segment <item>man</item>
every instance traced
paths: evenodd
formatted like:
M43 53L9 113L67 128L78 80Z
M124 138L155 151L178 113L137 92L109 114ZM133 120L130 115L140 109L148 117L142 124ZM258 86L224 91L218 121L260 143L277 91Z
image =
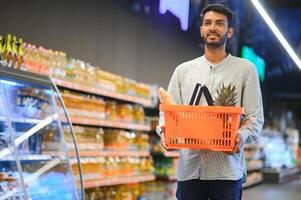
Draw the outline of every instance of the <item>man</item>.
M181 149L178 170L178 178L177 199L182 200L237 200L241 199L242 193L242 184L246 179L246 166L243 148L243 144L255 142L258 138L261 131L264 120L263 115L262 100L258 75L254 65L247 60L230 55L225 50L227 40L231 38L234 32L232 25L232 11L225 6L218 4L210 4L203 9L201 15L201 21L200 34L205 44L205 54L193 60L183 63L176 68L173 74L168 87L168 93L173 100L178 104L188 105L196 83L205 84L214 98L217 94L217 91L222 84L229 85L235 85L237 96L237 101L236 105L244 108L246 115L238 132L235 142L235 146L232 152L228 153L205 150ZM164 134L163 116L160 112L160 124L157 129L159 135ZM206 100L202 96L200 104L206 106ZM164 138L165 137L161 137L162 146L166 148Z

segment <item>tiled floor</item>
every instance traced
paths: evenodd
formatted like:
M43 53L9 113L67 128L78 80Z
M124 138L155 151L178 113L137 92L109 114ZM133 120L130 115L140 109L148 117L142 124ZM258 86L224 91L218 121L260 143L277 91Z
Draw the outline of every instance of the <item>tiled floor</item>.
M262 184L243 190L243 200L301 200L301 176L298 177L300 178L297 178L288 182L280 184Z

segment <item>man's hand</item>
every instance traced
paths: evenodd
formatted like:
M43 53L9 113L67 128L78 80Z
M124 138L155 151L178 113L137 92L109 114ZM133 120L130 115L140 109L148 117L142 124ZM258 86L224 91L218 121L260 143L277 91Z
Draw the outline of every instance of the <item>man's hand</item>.
M166 151L168 151L173 150L171 148L167 147L165 140L165 134L164 136L165 132L165 127L164 126L162 126L158 128L161 128L160 136L161 134L160 141L160 146Z
M164 150L168 151L168 147L166 146L165 137L164 132L165 134L165 127L163 126L160 127L161 129L160 135L161 133L160 141L160 145Z
M243 142L242 137L238 132L235 139L235 144L233 150L229 152L227 151L228 152L223 152L230 155L232 155L237 153L241 153L240 152L242 148Z

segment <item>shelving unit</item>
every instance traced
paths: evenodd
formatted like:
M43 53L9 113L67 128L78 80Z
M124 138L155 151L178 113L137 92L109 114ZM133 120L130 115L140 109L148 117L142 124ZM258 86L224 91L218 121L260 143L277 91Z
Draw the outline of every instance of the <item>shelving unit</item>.
M263 174L262 172L264 164L263 159L264 158L262 150L263 146L264 145L256 144L246 144L248 145L244 145L245 157L246 158L247 172L248 174L246 182L243 184L243 188L246 188L254 186L259 184L262 183L263 179Z
M81 93L83 91L85 95L100 96L105 100L107 97L110 100L114 99L123 102L134 104L139 104L145 107L151 106L152 104L151 100L133 96L119 93L112 91L108 91L63 80L52 78L59 88L66 90L67 89ZM137 150L115 149L114 148L108 149L92 149L97 143L79 143L79 155L83 158L87 158L93 160L102 157L132 157L134 158L151 157L150 150ZM151 128L150 124L140 124L123 121L121 121L106 119L70 116L70 119L73 125L88 126L124 130L149 132ZM137 175L129 176L122 177L122 176L117 177L113 177L107 176L103 177L98 171L93 179L98 179L94 180L89 179L94 173L87 174L88 179L85 180L85 173L83 174L84 182L84 189L91 189L99 187L119 185L152 181L156 180L154 174ZM56 156L57 152L53 151L44 152L44 154ZM68 156L73 157L76 153L72 151L68 151ZM81 145L89 146L89 149L81 150ZM75 99L79 100L83 99L73 95ZM73 96L68 94L65 96ZM108 132L103 134L109 134Z
M280 183L284 182L288 180L294 179L300 177L297 175L301 174L301 171L299 167L294 167L290 168L278 168L264 169L263 174L263 175L265 182L272 183Z
M158 107L154 108L148 108L146 113L147 113L150 119L151 123L151 141L152 149L151 153L153 157L156 168L156 181L161 181L166 184L168 184L175 183L177 179L177 164L179 156L179 152L177 150L167 151L163 149L160 145L160 139L155 130L157 125L158 125L159 118L158 117L159 111Z
M83 188L89 188L89 192L98 187L111 186L152 181L155 180L153 165L149 147L147 133L152 129L145 119L143 108L153 106L150 86L130 79L106 72L98 68L93 68L91 65L77 59L67 58L66 53L55 51L49 51L42 47L37 49L28 43L24 48L24 64L22 68L35 74L39 73L52 77L48 84L55 83L61 91L62 95L54 94L52 103L58 104L61 96L69 112L70 121L74 126L77 144L72 143L73 138L71 129L64 126L69 124L62 105L58 105L54 110L58 112L56 119L60 120L60 127L54 130L46 129L47 134L42 133L35 143L39 143L41 155L28 157L19 156L20 162L44 162L60 161L72 157L71 161L66 163L71 165L72 173L67 173L75 180L75 185L80 186L81 173L84 179ZM33 113L33 117L11 117L10 122L15 123L36 125L43 121ZM11 148L4 147L0 151L0 158L4 157L9 162L14 159L6 157L11 153ZM40 96L34 92L27 94L26 91L17 95L22 96L22 94L31 101L35 102ZM26 135L16 139L19 144L32 136L30 131ZM0 122L6 122L6 116L0 111ZM77 149L82 165L78 164L74 158L77 154ZM64 136L58 137L54 134L58 130L63 132ZM49 108L40 106L38 111ZM81 165L83 174L78 171ZM61 151L67 151L63 155ZM18 138L20 134L16 134Z

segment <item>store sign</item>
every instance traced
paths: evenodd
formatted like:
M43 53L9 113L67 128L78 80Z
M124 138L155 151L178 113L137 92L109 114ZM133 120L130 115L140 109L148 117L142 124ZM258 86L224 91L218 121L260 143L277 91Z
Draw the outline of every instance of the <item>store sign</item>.
M165 12L169 11L179 19L181 24L181 29L185 31L188 30L189 11L189 0L160 0L159 11L162 14L167 13Z

